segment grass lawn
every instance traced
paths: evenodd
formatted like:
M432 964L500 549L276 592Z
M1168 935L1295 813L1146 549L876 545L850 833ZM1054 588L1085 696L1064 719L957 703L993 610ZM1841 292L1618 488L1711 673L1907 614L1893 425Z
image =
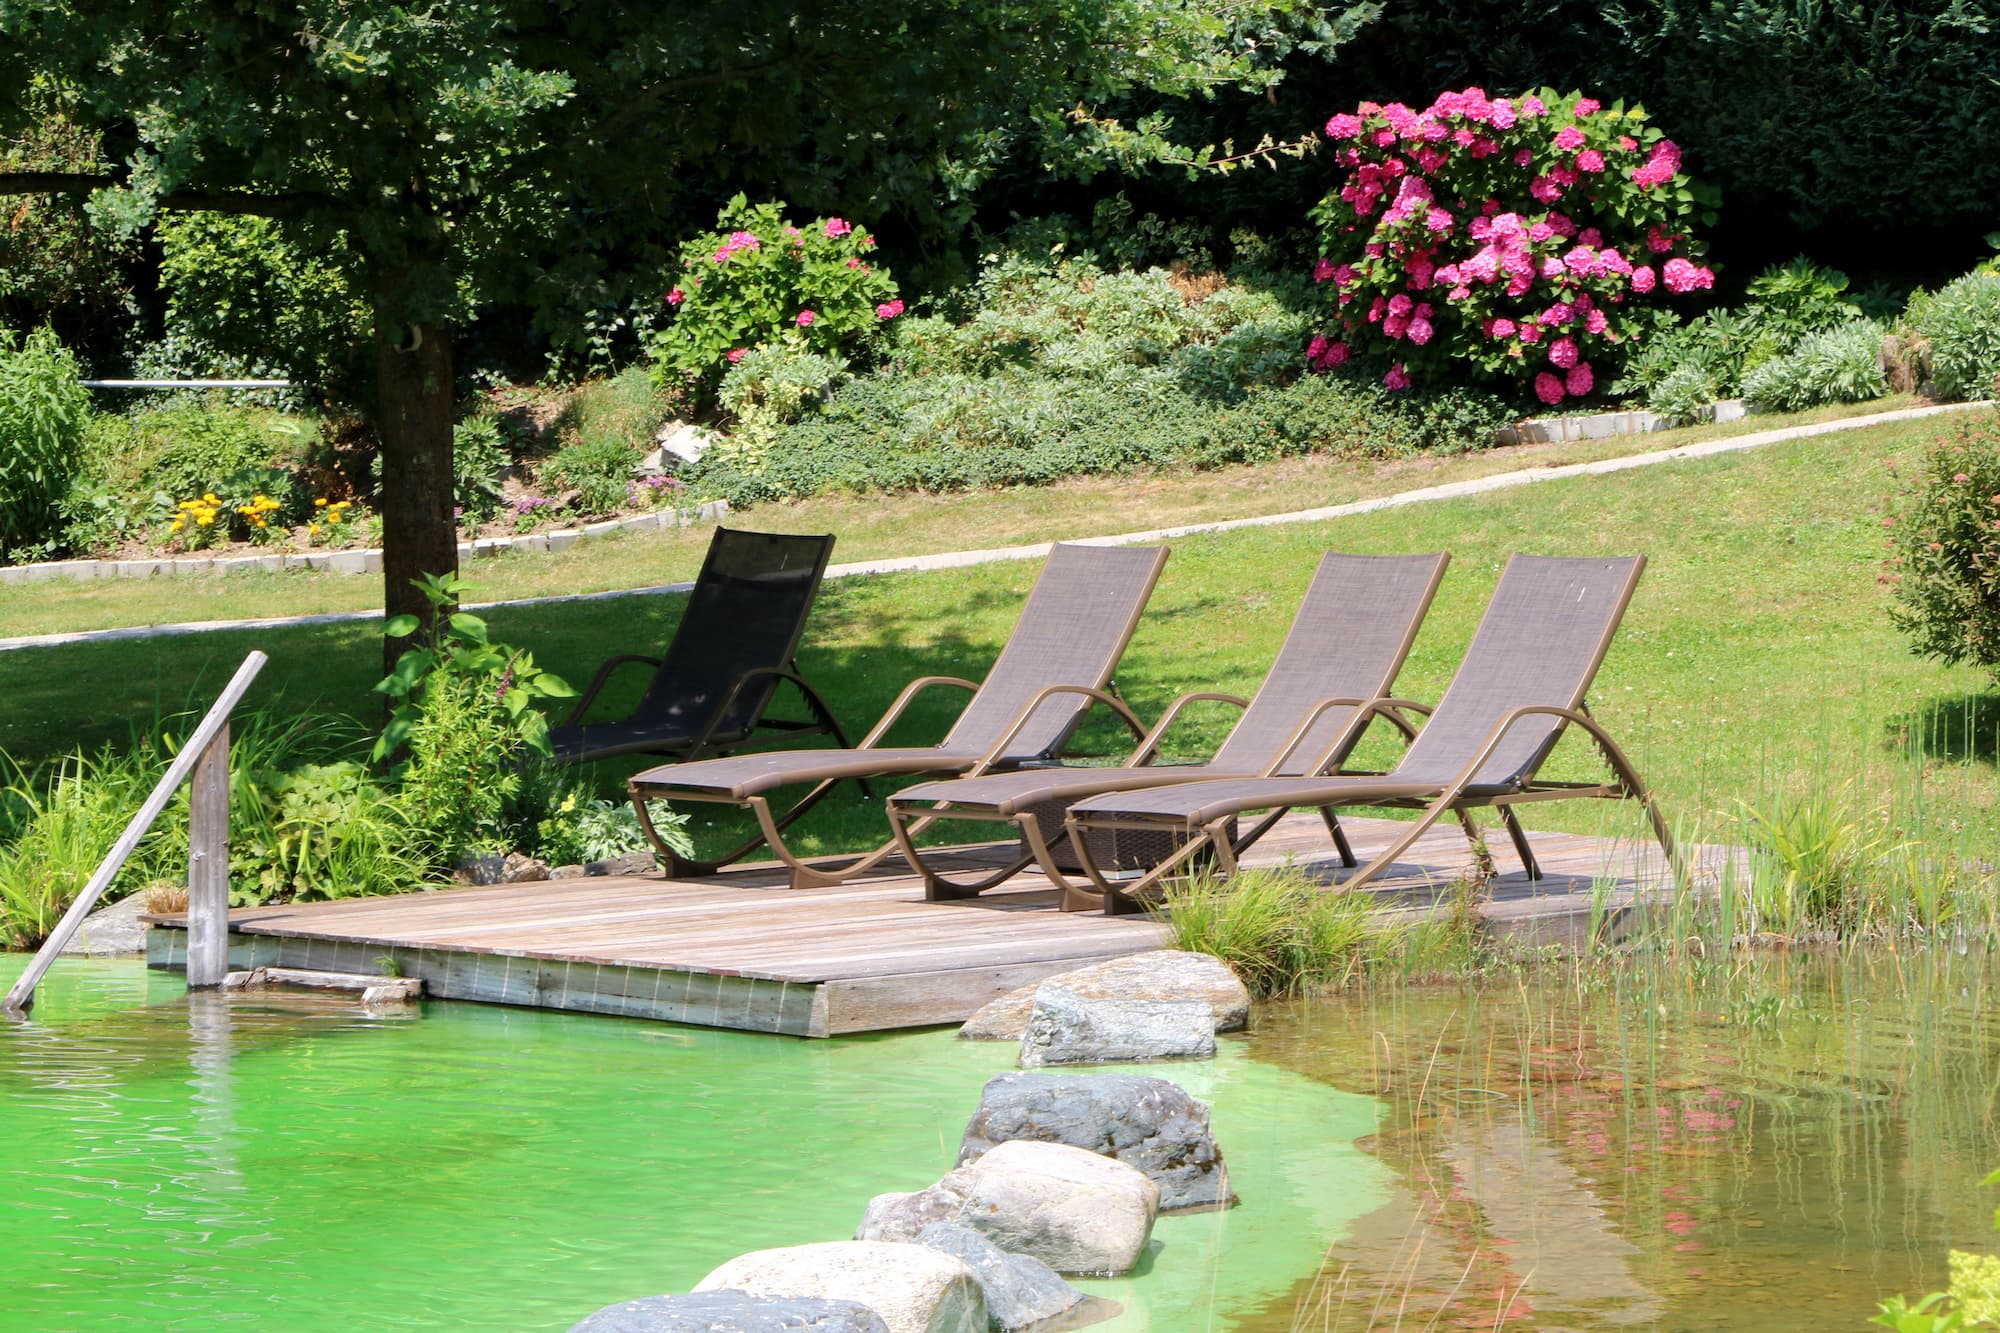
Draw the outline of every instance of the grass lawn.
M1050 486L937 496L836 496L740 511L732 523L762 530L837 533L836 563L1144 530L1313 508L1505 472L1655 451L1702 440L1915 405L1916 399L1891 400L1578 444L1524 446L1463 455L1368 462L1310 457L1215 471L1075 480ZM5 635L28 635L185 621L262 618L377 608L383 594L377 578L295 572L282 575L236 574L140 581L62 582L11 587L6 591ZM705 525L677 532L602 538L553 555L511 554L466 565L478 600L493 601L649 586L693 578L711 534Z
M1125 693L1147 717L1184 689L1250 690L1262 674L1322 548L1372 552L1450 550L1455 558L1397 692L1433 700L1445 686L1508 553L1649 554L1652 562L1593 693L1592 706L1658 789L1673 819L1707 824L1786 785L1821 783L1870 808L1891 798L1927 834L1989 849L2000 830L1992 741L2000 705L1982 674L1914 659L1883 618L1881 500L1894 489L1886 461L1911 458L1950 424L1926 421L1860 430L1747 452L1338 520L1181 539L1119 675ZM252 646L273 654L257 697L320 716L374 716L378 642L364 626L253 631L0 653L0 746L25 759L129 735L135 721L208 698ZM959 570L843 580L825 586L801 662L857 731L878 714L905 680L926 672L979 676L1000 645L1038 568L1006 563ZM534 649L542 664L580 682L605 655L654 649L678 614L678 598L501 609L491 617L497 636ZM852 797L808 817L803 847L828 851L879 836L879 813ZM1603 828L1609 807L1583 803L1530 810L1529 827ZM1932 717L1954 722L1951 742L1914 761L1903 741ZM1198 714L1177 751L1212 745L1227 717ZM954 697L907 723L908 740L939 735ZM1589 752L1568 742L1549 775L1589 776ZM597 778L612 792L635 763L603 766ZM962 527L958 545L990 544L995 532ZM1124 510L1088 530L1139 526ZM1983 736L1966 738L1966 717L1984 717Z

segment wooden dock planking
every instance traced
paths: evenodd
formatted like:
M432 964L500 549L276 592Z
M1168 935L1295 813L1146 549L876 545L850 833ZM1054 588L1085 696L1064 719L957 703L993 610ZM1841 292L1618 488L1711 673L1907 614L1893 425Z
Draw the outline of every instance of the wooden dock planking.
M881 868L851 884L793 891L782 867L762 863L708 878L594 877L237 910L230 914L230 964L376 972L386 958L401 975L421 978L432 996L635 1016L754 1031L819 1036L956 1022L1010 989L1082 964L1159 947L1167 938L1164 926L1146 917L1057 913L1053 888L1033 872L977 899L931 904L914 875ZM1480 910L1495 931L1562 940L1660 888L1666 879L1657 847L1571 834L1530 834L1546 877L1532 884L1518 866L1494 881ZM1431 829L1389 873L1364 889L1385 913L1429 912L1469 867L1468 845L1456 826ZM1256 849L1251 865L1291 860L1334 884L1341 873L1317 816L1288 816ZM160 917L148 940L150 964L184 966L186 933L179 917ZM1357 818L1342 821L1362 860L1395 836L1395 821ZM990 843L953 852L965 867L994 860ZM1701 847L1701 865L1713 871L1730 853ZM1502 867L1516 864L1504 838L1492 841Z

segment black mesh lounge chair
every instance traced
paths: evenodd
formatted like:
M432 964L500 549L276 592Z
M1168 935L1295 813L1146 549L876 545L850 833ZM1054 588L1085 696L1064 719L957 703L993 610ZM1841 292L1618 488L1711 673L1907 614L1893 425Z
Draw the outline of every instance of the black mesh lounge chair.
M1455 678L1400 765L1386 775L1221 780L1092 798L1072 808L1067 831L1091 880L1106 896L1107 910L1121 910L1200 850L1211 852L1222 874L1234 873L1237 856L1272 822L1267 818L1244 836L1230 837L1234 819L1245 812L1361 805L1421 810L1422 814L1386 850L1341 883L1357 888L1383 872L1443 814L1456 813L1470 840L1477 837L1468 809L1495 806L1531 880L1541 872L1511 807L1523 803L1581 797L1640 800L1671 865L1683 871L1658 807L1623 753L1588 712L1584 700L1644 567L1644 558L1511 558ZM1185 840L1173 858L1138 876L1114 882L1093 859L1091 835L1113 830L1166 830ZM1535 775L1567 726L1579 727L1593 739L1615 775L1612 782L1588 783L1542 781ZM1361 712L1398 706L1384 699Z
M931 899L966 897L995 886L1034 862L1060 890L1063 911L1093 909L1104 905L1100 891L1069 876L1081 867L1062 834L1069 805L1099 794L1223 778L1313 774L1341 765L1366 725L1352 725L1362 705L1389 693L1449 560L1445 555L1378 556L1324 554L1277 657L1253 701L1205 691L1177 699L1121 767L1023 770L920 784L892 796L887 812L906 860L919 867ZM907 833L912 820L939 816L1013 824L1023 844L1018 860L974 882L953 881L925 860ZM1192 765L1153 765L1163 736L1188 706L1199 701L1227 702L1246 711L1209 761ZM1097 865L1123 869L1173 852L1172 836L1146 833L1119 846L1119 834L1102 835L1091 848ZM1327 825L1348 866L1356 863L1330 810ZM1394 709L1377 715L1414 736L1414 728Z
M832 536L770 534L717 528L681 620L663 656L623 655L603 664L565 721L551 729L550 738L558 762L574 763L630 754L663 754L685 759L734 750L768 732L791 739L830 732L843 747L848 741L825 702L799 672L794 656L834 543ZM654 677L634 711L622 721L590 723L582 720L616 670L641 662L654 668ZM764 716L782 682L790 682L803 697L812 721L775 719Z
M857 747L764 753L659 767L637 774L627 784L639 819L672 876L709 874L764 844L791 869L794 888L836 883L872 868L897 848L893 838L867 854L833 865L807 865L786 848L781 832L842 780L914 775L967 774L1055 760L1093 702L1109 706L1137 736L1145 729L1117 696L1110 679L1154 587L1168 551L1162 547L1112 547L1055 545L1008 642L981 685L952 677L924 677L910 683ZM714 802L748 807L757 819L760 834L712 861L691 862L674 856L654 833L646 804L657 799ZM963 688L973 695L944 740L931 747L878 747L878 743L922 690L940 685ZM774 814L766 794L780 787L813 784L783 815Z

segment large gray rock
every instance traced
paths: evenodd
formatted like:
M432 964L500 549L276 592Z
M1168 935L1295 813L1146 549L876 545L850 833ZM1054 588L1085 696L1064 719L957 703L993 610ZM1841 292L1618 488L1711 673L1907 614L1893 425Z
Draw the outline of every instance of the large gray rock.
M1045 983L1037 990L1027 1029L1021 1039L1019 1063L1024 1069L1056 1064L1088 1064L1212 1057L1216 1050L1213 1007L1203 1000L1184 1001L1088 999L1057 983Z
M1117 1159L1144 1172L1161 1190L1161 1211L1227 1206L1235 1201L1223 1157L1212 1136L1208 1108L1171 1081L1134 1075L1018 1073L989 1080L959 1148L959 1165L974 1161L1000 1143L1021 1140L1063 1143Z
M852 1241L803 1245L753 1252L729 1261L706 1276L694 1289L698 1292L735 1289L766 1296L805 1297L858 1302L879 1314L890 1333L986 1333L988 1317L980 1287L972 1271L961 1260L932 1248L913 1244Z
M952 1255L966 1264L981 1287L992 1327L1003 1331L1019 1329L1060 1314L1087 1300L1086 1294L1069 1284L1048 1265L1029 1255L1006 1252L969 1227L952 1223L939 1223L926 1227L916 1238L916 1243Z
M1247 990L1226 964L1211 955L1173 950L1160 950L1120 957L1044 979L1059 984L1081 996L1094 999L1205 1000L1214 1008L1216 1032L1238 1030L1246 1025L1251 1001ZM980 1009L960 1028L960 1038L1018 1041L1026 1030L1036 991L1043 981L1016 989Z
M1159 1209L1160 1190L1143 1172L1110 1158L1065 1144L1018 1140L997 1145L970 1164L955 1169L926 1191L879 1196L870 1202L858 1233L863 1240L910 1241L941 1221L972 1228L1003 1250L1033 1256L1062 1274L1115 1275L1129 1271L1143 1252Z
M97 910L86 916L73 937L63 947L61 953L75 955L113 955L144 952L147 927L138 920L139 915L147 911L144 892L136 892L115 903Z
M799 1333L889 1333L878 1313L854 1301L762 1297L734 1289L683 1295L662 1295L606 1306L572 1327L569 1333Z

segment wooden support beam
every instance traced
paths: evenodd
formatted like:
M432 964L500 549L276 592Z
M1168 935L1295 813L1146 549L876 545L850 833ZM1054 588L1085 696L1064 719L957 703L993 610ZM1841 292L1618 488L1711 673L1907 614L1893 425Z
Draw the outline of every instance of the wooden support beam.
M230 728L225 720L198 760L190 780L187 983L190 989L221 985L227 972L229 776Z

